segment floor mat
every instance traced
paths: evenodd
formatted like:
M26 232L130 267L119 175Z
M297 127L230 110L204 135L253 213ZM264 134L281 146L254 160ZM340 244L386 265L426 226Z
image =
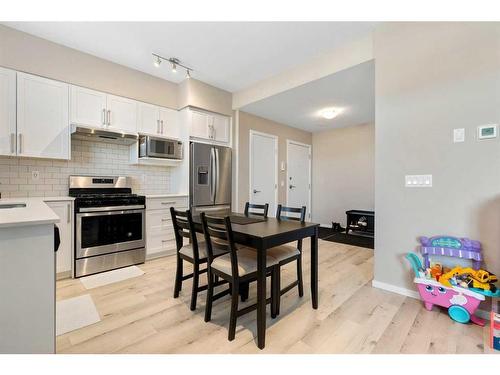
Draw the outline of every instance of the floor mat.
M114 283L125 280L131 278L140 276L145 273L139 267L135 266L131 266L123 268L110 271L88 276L79 279L83 285L87 289L91 289L109 284Z
M88 294L56 302L56 335L58 336L98 322L101 320L91 296Z
M334 232L333 229L320 227L319 230L319 237L323 240L345 244L349 245L374 249L374 238L370 237L355 235L348 235L344 233Z

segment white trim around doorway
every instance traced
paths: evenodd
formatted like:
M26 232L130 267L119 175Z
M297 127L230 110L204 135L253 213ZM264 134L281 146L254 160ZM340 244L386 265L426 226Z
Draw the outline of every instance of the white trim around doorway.
M289 206L289 190L288 186L289 182L289 148L290 144L293 144L309 148L308 149L309 163L309 174L308 178L309 190L307 212L308 210L307 218L309 222L312 217L312 208L311 204L312 200L312 147L311 145L288 139L286 141L286 179L285 183L286 197L286 205Z

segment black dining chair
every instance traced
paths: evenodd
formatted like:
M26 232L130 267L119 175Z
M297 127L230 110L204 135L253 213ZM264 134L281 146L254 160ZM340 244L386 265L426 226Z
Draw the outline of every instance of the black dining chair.
M222 218L209 216L201 212L201 216L208 256L208 286L206 307L205 314L205 322L211 321L212 306L214 301L227 294L231 294L231 304L230 319L228 335L228 340L232 341L235 337L237 318L257 309L256 303L238 310L240 283L248 283L257 279L257 253L246 247L237 247L234 241L230 218L228 217ZM271 277L271 289L276 288L277 272L276 262L274 258L268 256L266 260L266 275ZM230 283L230 288L214 295L214 291L216 276ZM272 309L271 314L276 317L274 310L276 305L272 299L276 293L271 292L271 297L265 301L271 304ZM217 252L227 252L225 255L214 257Z
M278 264L277 266L278 272L276 283L276 288L273 290L276 294L273 299L276 304L274 311L278 316L280 312L280 302L281 296L291 290L296 286L298 287L298 293L301 298L303 294L302 257L302 240L298 240L296 246L290 245L289 244L275 247L268 249L267 254L275 259ZM301 208L286 207L279 204L277 208L276 218L283 221L287 220L300 221L301 223L305 222L306 212L306 206L302 206ZM297 261L297 280L281 289L281 267L293 261Z
M196 308L197 298L198 293L207 289L208 285L199 286L199 278L200 274L206 273L208 268L200 269L202 265L207 263L208 259L204 238L200 241L196 233L190 210L184 211L179 211L172 207L170 208L176 243L177 266L176 273L174 291L174 298L178 298L180 292L182 288L183 281L193 277L191 300L190 308L193 312ZM183 261L193 264L193 272L186 275L183 274ZM224 251L215 250L212 257L217 257L228 252ZM190 244L184 244L184 237L190 240Z
M260 216L267 218L268 214L269 204L267 203L260 205L262 204L252 204L248 202L246 202L244 211L244 215L247 216L249 215Z

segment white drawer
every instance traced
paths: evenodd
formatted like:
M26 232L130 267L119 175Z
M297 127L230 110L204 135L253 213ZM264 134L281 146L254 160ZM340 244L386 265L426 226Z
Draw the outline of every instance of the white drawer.
M170 211L166 209L160 210L154 210L146 212L146 223L148 230L158 229L162 230L163 229L171 229L173 232L173 228Z
M170 209L170 207L174 207L177 209L187 209L188 205L188 197L167 197L163 198L147 198L146 203L146 210L166 209Z
M147 241L146 245L148 254L170 250L176 250L176 244L175 237L173 233L157 232L159 233L152 233L147 237Z

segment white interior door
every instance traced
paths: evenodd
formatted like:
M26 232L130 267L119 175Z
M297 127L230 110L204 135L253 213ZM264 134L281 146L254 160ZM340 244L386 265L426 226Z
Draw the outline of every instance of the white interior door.
M249 199L251 203L260 204L269 203L269 216L274 216L276 211L277 197L277 161L278 141L277 137L262 133L255 132L250 130L250 169L250 183L249 187L250 191L250 195Z
M307 206L306 218L310 220L311 200L311 146L288 140L287 141L287 206L295 207Z

